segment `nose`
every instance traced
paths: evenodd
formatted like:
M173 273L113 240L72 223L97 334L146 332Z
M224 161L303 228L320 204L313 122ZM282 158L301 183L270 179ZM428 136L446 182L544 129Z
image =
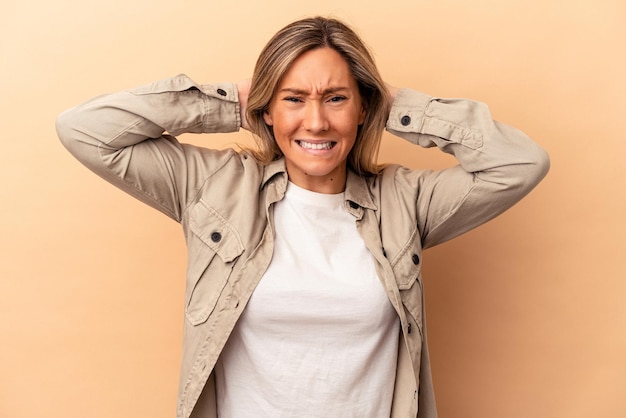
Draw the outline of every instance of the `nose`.
M303 125L306 130L313 133L322 132L326 131L329 127L329 123L325 113L322 105L316 102L312 102L306 107L306 111L304 117Z

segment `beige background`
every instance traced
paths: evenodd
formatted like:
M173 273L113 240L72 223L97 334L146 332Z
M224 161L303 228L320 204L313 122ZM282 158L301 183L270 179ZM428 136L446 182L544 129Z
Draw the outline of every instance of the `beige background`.
M625 206L626 150L626 2L622 0L488 0L284 1L62 0L29 2L2 0L0 105L4 146L0 155L0 417L170 417L174 416L181 337L185 249L178 225L106 184L74 161L55 138L54 117L64 109L97 94L126 88L183 72L202 82L249 78L256 56L271 34L293 19L313 14L333 14L353 24L376 53L377 61L387 81L440 96L469 97L489 103L495 118L522 128L551 153L552 169L546 180L516 207L488 225L426 253L426 290L435 383L441 418L626 417L626 210ZM453 161L434 150L421 150L386 135L382 158L414 167L446 167ZM214 147L249 140L246 134L182 138Z

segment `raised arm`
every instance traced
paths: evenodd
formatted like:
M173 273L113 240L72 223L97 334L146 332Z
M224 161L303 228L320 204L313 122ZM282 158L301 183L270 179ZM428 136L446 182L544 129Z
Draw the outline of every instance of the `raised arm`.
M231 132L239 129L241 121L237 87L233 84L199 85L184 75L177 76L127 91L100 96L64 112L57 118L57 133L63 144L77 159L106 180L175 219L180 220L182 211L189 197L195 193L204 180L233 156L235 152L223 152L203 149L179 143L173 136L183 133Z
M394 100L387 127L390 132L422 147L437 147L444 152L454 155L460 166L440 171L412 171L399 168L396 173L395 180L403 190L410 190L417 210L416 216L424 247L430 247L455 237L491 219L512 206L535 187L549 170L549 159L546 152L519 130L493 120L488 107L483 103L460 99L444 99L434 98L412 90L389 88Z

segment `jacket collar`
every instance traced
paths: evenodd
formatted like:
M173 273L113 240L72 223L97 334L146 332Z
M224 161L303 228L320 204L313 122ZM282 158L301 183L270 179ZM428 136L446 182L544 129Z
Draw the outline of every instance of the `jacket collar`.
M273 161L265 167L262 181L261 188L272 186L268 191L270 194L268 203L273 203L283 198L285 193L288 180L284 158ZM373 200L368 184L368 179L358 175L351 170L348 170L345 193L345 199L348 204L351 202L361 207L373 210L377 210L377 206Z
M348 170L345 194L346 201L353 202L359 206L367 209L376 210L378 209L372 197L369 184L373 180L377 177L367 178L358 175L351 170Z
M280 159L273 161L266 166L264 170L262 182L261 189L265 187L268 182L275 176L279 174L286 176L286 168L284 158L280 158Z

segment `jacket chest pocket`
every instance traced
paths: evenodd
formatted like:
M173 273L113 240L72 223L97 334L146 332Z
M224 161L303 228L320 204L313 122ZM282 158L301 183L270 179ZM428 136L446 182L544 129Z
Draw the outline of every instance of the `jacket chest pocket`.
M422 320L423 300L423 294L421 274L422 253L421 239L417 229L404 247L403 247L392 261L392 267L403 305L408 313L418 326L421 334L423 327Z
M189 258L187 274L186 307L185 312L187 320L195 326L205 322L214 309L223 291L238 258L243 252L244 248L237 230L221 215L201 199L190 211L188 244Z

